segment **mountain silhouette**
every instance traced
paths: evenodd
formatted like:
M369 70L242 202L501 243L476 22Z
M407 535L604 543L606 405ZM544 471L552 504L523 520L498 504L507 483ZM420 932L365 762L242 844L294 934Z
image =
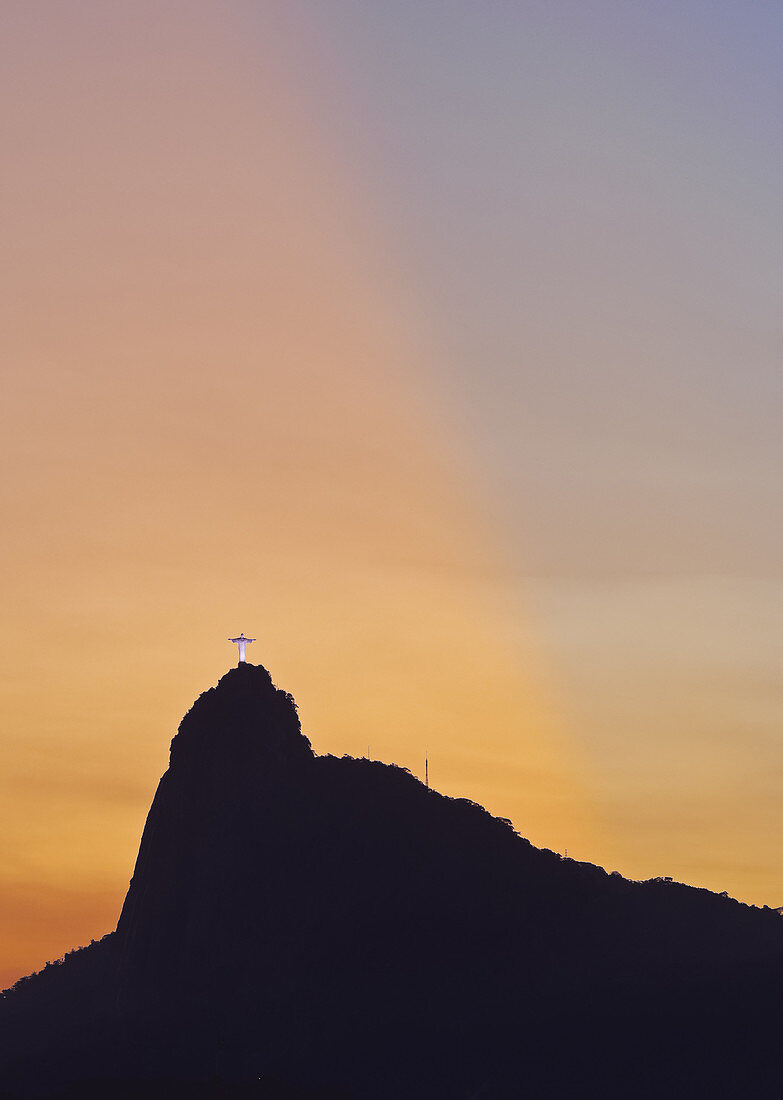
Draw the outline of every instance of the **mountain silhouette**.
M266 668L240 663L194 703L171 743L171 758L149 811L134 872L116 931L18 983L0 1000L0 1097L239 1097L365 1100L502 1100L527 1097L745 1097L779 1092L783 922L777 913L670 881L633 882L535 847L478 805L428 789L404 769L368 760L315 755L302 733L293 697L275 687Z

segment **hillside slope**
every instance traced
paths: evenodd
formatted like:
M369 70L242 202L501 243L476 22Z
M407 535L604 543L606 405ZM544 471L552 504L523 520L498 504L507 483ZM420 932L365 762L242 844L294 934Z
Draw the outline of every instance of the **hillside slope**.
M783 924L779 915L672 882L633 883L534 847L477 805L433 792L402 769L365 760L316 756L302 734L294 703L261 666L239 665L196 701L172 742L171 761L150 809L134 873L116 933L15 987L0 1004L0 1080L7 1096L337 1096L383 1100L478 1097L641 1096L760 1095L783 1069L777 1047L783 970Z

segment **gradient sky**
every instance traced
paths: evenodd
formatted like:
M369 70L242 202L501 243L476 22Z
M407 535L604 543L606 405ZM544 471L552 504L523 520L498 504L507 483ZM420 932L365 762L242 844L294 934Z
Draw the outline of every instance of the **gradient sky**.
M640 878L665 873L758 903L783 904L779 799L783 778L781 438L783 11L774 3L403 0L31 2L3 4L3 344L1 572L3 576L0 907L1 984L114 927L152 794L179 717L235 659L225 638L242 630L258 639L249 654L297 697L305 729L319 752L369 754L422 771L426 750L435 787L482 802L535 842Z

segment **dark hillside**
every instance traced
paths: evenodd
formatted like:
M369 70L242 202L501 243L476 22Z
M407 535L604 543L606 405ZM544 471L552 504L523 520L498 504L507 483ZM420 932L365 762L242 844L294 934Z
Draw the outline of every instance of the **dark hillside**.
M9 1095L348 1097L398 1099L594 1095L603 1097L761 1095L783 1068L777 1048L783 968L783 924L779 915L679 884L658 881L636 884L535 848L477 805L434 793L401 769L370 761L315 756L302 734L293 701L260 666L240 665L196 701L172 743L171 762L153 801L117 932L7 993L2 1008L2 1081Z

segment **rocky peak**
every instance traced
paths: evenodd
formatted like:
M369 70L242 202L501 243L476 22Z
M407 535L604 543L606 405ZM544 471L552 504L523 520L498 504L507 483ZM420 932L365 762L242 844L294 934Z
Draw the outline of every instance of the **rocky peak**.
M196 938L206 940L226 923L221 916L224 899L237 892L263 861L263 848L275 844L275 809L302 795L299 789L315 759L308 739L303 736L293 696L275 687L269 673L263 666L241 663L199 697L183 719L171 745L170 766L161 779L147 819L134 872L118 926L119 940L138 957L145 954L156 964L186 956Z
M201 694L183 719L171 745L170 774L212 785L221 776L228 774L235 780L242 777L255 784L272 770L278 779L281 774L312 759L313 755L309 740L302 733L295 702L291 695L275 687L267 669L260 665L241 663L221 678L216 686Z

